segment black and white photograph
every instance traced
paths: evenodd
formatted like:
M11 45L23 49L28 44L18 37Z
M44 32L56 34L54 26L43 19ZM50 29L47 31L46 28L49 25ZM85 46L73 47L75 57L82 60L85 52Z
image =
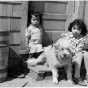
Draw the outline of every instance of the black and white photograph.
M88 87L88 1L86 0L0 0L0 87L53 87Z

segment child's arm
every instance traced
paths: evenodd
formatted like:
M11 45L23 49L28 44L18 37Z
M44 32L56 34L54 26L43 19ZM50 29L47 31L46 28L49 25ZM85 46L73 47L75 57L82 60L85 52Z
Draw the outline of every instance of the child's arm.
M24 31L26 31L25 34L26 40L26 44L29 45L29 41L31 37L31 32L30 28L28 28Z
M82 41L84 45L83 48L83 50L88 50L88 33L83 39Z

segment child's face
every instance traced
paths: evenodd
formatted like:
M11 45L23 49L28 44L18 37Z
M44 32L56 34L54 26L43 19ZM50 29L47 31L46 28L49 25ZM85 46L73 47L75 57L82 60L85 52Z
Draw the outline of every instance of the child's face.
M31 22L31 24L36 25L34 26L39 25L39 20L36 16L32 15Z
M80 35L81 31L81 29L78 29L80 28L76 25L75 24L72 28L72 32L74 36L76 36Z

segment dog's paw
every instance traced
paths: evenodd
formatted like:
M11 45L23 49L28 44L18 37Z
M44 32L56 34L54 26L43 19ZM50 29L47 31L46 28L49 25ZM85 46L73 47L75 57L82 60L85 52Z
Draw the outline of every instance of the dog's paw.
M53 79L53 83L56 84L58 84L58 82L59 84L58 79Z
M67 80L67 83L71 85L73 84L73 81L71 80Z
M36 63L35 59L30 59L26 61L28 65L35 66L36 64Z

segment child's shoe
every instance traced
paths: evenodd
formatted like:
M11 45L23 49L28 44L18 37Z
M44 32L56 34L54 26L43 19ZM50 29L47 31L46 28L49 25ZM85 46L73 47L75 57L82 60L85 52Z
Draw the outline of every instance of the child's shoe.
M19 78L25 78L25 74L22 74L17 77Z
M87 86L87 82L86 81L81 79L82 78L74 78L74 83L82 86Z
M88 75L86 75L86 80L88 84Z

